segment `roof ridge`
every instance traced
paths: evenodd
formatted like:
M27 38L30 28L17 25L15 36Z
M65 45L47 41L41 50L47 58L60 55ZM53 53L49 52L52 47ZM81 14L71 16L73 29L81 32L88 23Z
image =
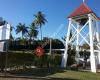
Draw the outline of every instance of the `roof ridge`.
M90 13L94 12L84 3L82 3L79 7L74 10L69 17L72 17L84 14Z
M91 8L89 8L84 2L83 4L86 8L92 12L93 12Z

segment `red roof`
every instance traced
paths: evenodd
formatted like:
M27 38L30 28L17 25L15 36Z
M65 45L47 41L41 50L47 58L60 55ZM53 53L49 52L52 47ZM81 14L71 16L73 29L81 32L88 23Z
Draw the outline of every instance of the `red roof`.
M77 8L69 17L69 18L77 16L86 14L90 13L94 13L93 12L85 3L83 3L80 5L81 6Z

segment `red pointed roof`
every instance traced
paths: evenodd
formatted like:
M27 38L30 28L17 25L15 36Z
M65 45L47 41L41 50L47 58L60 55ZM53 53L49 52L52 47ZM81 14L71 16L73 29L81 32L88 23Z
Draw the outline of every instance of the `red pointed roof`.
M82 15L91 13L95 13L84 3L83 2L80 6L80 7L77 8L68 18L69 18Z

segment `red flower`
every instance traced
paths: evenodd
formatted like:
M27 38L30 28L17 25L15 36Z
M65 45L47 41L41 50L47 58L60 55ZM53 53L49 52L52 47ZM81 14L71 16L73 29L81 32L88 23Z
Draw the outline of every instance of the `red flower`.
M40 57L44 55L44 49L41 47L39 46L37 47L35 52L38 57Z

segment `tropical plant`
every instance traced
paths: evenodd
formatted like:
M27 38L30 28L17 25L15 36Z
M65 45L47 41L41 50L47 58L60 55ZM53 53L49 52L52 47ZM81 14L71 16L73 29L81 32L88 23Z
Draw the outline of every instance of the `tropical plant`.
M29 33L28 32L28 27L25 26L27 25L20 23L15 27L17 27L16 32L17 34L21 32L22 34L22 38L24 38L25 34Z
M43 25L48 21L45 19L45 15L40 11L38 13L34 15L35 17L34 24L35 22L36 26L38 26L40 28L41 36L41 41L42 39L42 28L41 30L42 25Z
M4 21L2 17L0 17L0 18L0 26L4 25L8 23L5 19Z
M33 39L36 38L38 34L38 32L36 28L34 23L32 23L29 28L28 37L29 37L29 41L35 40Z

